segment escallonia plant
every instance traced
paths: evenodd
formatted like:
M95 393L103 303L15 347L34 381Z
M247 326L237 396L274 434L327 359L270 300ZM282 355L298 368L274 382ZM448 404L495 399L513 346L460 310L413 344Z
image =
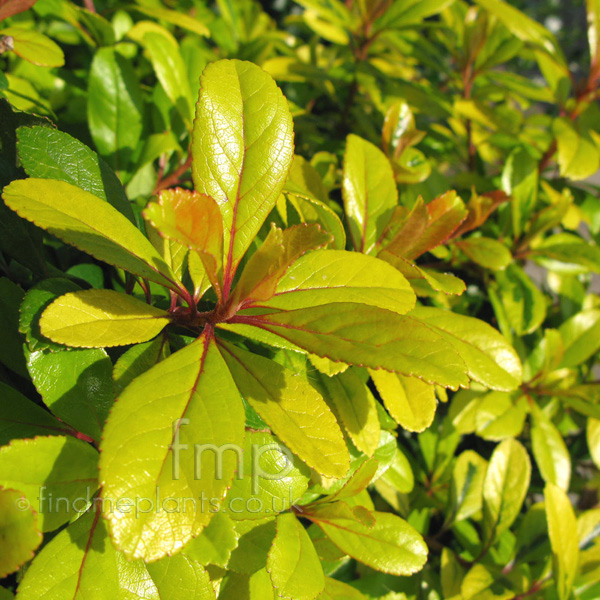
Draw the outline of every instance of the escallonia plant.
M359 591L330 576L328 565L346 555L384 574L407 575L419 571L427 561L427 545L415 528L398 515L376 510L366 486L397 471L406 460L395 440L397 424L409 431L423 431L433 422L438 397L476 381L478 388L508 392L520 386L523 371L518 355L499 332L480 320L424 304L431 293L460 294L466 289L460 278L416 264L421 255L480 226L506 196L499 192L473 196L467 205L452 191L427 204L418 200L410 211L399 204L394 172L385 153L355 134L347 137L342 186L346 226L330 203L316 169L294 153L292 118L285 98L269 75L251 62L223 60L208 65L202 76L191 145L194 190L166 189L143 210L144 222L137 222L115 175L91 150L48 126L21 127L18 131L18 151L29 178L12 182L2 193L7 207L52 235L125 273L122 289L83 289L72 279L49 277L28 291L21 306L20 329L25 335L27 368L51 415L1 383L29 424L0 453L1 507L14 517L8 573L29 560L46 534L61 529L40 549L18 586L21 600L81 597L142 598L242 598L252 590L251 598L361 598ZM85 178L58 149L66 144L87 169ZM53 153L54 169L40 167L40 153ZM114 369L105 349L121 347ZM507 516L498 511L490 516L492 530ZM391 112L385 127L392 132L400 117ZM106 386L107 370L115 385ZM523 449L515 440L515 456Z

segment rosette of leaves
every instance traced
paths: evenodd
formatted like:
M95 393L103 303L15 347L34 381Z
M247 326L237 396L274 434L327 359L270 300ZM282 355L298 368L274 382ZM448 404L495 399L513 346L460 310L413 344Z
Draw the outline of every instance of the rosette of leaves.
M428 549L419 533L401 517L377 511L364 489L403 458L390 432L396 426L375 400L367 382L371 376L392 418L409 430L421 431L431 423L436 407L435 389L468 387L472 379L493 390L512 391L521 383L521 365L515 351L498 332L481 321L437 308L416 305L416 293L424 286L450 293L463 292L461 280L416 266L415 258L449 239L469 218L469 211L452 191L430 204L417 203L411 212L399 206L393 171L383 152L357 136L348 137L344 166L344 204L353 250L346 250L345 230L309 165L294 156L292 120L286 100L269 75L251 63L225 59L207 66L202 77L191 148L194 190L166 189L144 209L145 227L138 228L116 176L90 151L81 155L95 174L83 179L63 159L53 171L40 171L35 152L57 152L48 141L62 135L48 128L20 130L20 154L31 178L12 182L2 192L6 206L55 237L128 274L123 290L79 289L71 282L48 280L28 294L21 310L21 329L26 335L29 371L50 410L62 419L53 425L60 434L5 446L7 471L0 474L0 484L35 497L35 482L72 480L69 498L81 496L92 508L56 536L34 560L21 585L21 598L54 598L99 593L98 569L109 575L114 597L158 597L165 592L211 598L220 585L220 598L277 596L298 599L354 597L355 590L327 576L327 562L349 557L386 573L406 576L424 565ZM274 515L239 522L222 510L227 494L248 495L238 463L239 453L258 434L284 443L296 457L292 505ZM127 346L114 367L116 402L110 393L89 407L52 399L52 360L82 360L78 376L111 366L104 348ZM45 455L37 481L26 486L19 477L19 462L37 453ZM284 479L274 489L262 481L258 496L284 496L292 484ZM69 521L70 515L47 515L37 499L47 532ZM196 448L226 448L219 462ZM163 508L143 509L138 499L156 500ZM61 555L60 573L47 566ZM200 499L212 499L217 510L208 510ZM103 379L88 377L87 391ZM309 468L314 482L307 493Z

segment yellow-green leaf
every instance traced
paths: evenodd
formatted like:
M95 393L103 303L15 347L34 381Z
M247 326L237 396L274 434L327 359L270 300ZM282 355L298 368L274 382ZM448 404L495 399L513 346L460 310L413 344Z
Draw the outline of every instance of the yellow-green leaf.
M125 345L144 342L156 336L170 321L169 313L147 304L131 296L110 290L86 290L66 294L58 298L44 310L40 319L40 328L43 335L58 343L76 347L104 347Z
M388 222L397 204L398 194L391 166L385 154L371 143L351 133L347 139L344 160L342 189L346 213L354 246L357 251L367 253L375 246Z
M0 577L4 578L15 571L23 564L32 558L36 549L42 541L42 535L37 527L37 515L23 494L18 490L0 488L0 541Z
M246 315L243 311L231 321L253 326L279 337L314 354L350 364L377 369L382 368L420 377L427 381L454 388L467 385L464 363L454 348L454 344L450 344L428 324L406 315L401 315L372 306L352 303L337 303L287 311L275 311L262 314ZM432 346L437 350L432 353Z
M276 523L277 533L267 558L267 568L274 588L279 597L294 600L314 600L319 593L323 590L325 583L322 567L309 535L293 513L285 513L278 516Z
M324 231L317 225L299 225L282 230L272 225L271 230L262 245L249 259L235 288L231 301L231 306L237 306L243 301L244 305L269 300L274 294L278 284L292 264L308 251L326 246L332 239L330 235Z
M558 148L558 160L561 176L574 180L582 180L594 174L600 167L600 150L589 131L581 128L565 117L555 119L553 126L553 132L557 140Z
M418 307L409 314L422 320L425 324L439 333L450 343L465 362L470 377L489 388L506 391L516 389L522 381L522 365L516 352L499 332L486 323L480 320L440 309L428 307Z
M17 212L21 216L64 241L105 262L165 286L173 290L178 289L176 277L148 240L128 219L108 203L90 193L63 181L30 178L13 182L3 190L3 197L8 207Z
M393 418L404 428L410 431L421 432L431 425L434 417L437 405L434 386L414 377L408 377L401 374L383 371L370 370L370 374L385 405Z
M569 452L561 434L553 423L539 407L534 403L532 407L533 423L531 429L531 437L533 454L544 481L555 485L564 491L568 491L571 475L571 460Z
M528 453L518 441L513 439L507 439L500 443L492 454L484 481L483 494L483 504L485 531L488 539L496 539L502 532L510 527L517 517L520 511L528 489L531 475L531 465Z
M325 398L333 410L337 418L357 448L369 456L373 456L378 447L381 429L378 414L376 400L364 381L359 377L354 369L349 369L344 372L333 376L319 376L318 384Z
M156 560L181 548L209 522L211 514L199 499L203 497L219 501L225 494L242 454L245 416L239 393L209 331L204 333L200 338L160 363L133 381L124 391L112 411L104 429L100 467L104 511L114 543L129 557ZM143 506L136 507L136 498L144 498Z
M13 38L14 50L15 54L28 61L36 65L47 67L59 67L64 65L64 55L62 50L56 43L46 36L37 31L16 26L0 29L0 36L9 36Z
M309 383L306 377L280 365L269 359L246 351L233 345L222 342L223 356L242 395L283 442L306 463L323 475L340 478L346 475L349 467L349 457L342 433L331 411L319 393Z
M569 597L578 570L579 552L579 545L577 523L574 511L566 492L549 482L544 489L545 506L548 524L548 530L553 554L554 570L554 578L560 600L565 600Z
M222 60L211 64L204 70L201 80L201 87L192 139L192 172L196 190L214 198L219 205L223 216L224 234L225 295L228 295L236 267L275 204L284 183L293 158L293 125L287 102L271 77L256 65L238 60Z
M371 527L359 522L349 506L341 500L330 505L324 505L312 510L304 515L317 524L332 542L348 555L376 570L395 575L410 575L420 570L426 562L427 554L427 546L417 531L400 517L389 513L373 512L374 522Z
M266 302L255 304L288 310L341 302L351 302L380 307L403 315L413 308L415 303L415 295L410 285L401 273L382 260L355 252L336 250L317 250L299 258L287 271L278 284L273 297Z
M595 464L600 468L600 419L588 418L587 427L587 440L590 453Z

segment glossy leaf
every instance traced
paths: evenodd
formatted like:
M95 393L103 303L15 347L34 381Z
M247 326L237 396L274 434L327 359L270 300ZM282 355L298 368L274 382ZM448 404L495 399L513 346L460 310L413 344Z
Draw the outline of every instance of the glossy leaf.
M168 313L134 298L111 290L87 290L61 295L45 309L40 320L40 332L53 341L74 347L104 347L133 344L146 341L156 336L171 321Z
M111 377L112 364L104 349L80 349L60 352L49 352L41 349L27 354L27 365L31 379L46 405L59 418L81 432L96 440L100 439L103 426L114 400Z
M142 117L143 113L143 101L139 82L136 74L131 65L121 54L110 46L97 51L92 62L89 78L87 112L91 135L99 152L116 172L126 172L132 163L138 147L143 127Z
M0 0L0 20L3 20L14 15L18 14L27 10L33 6L37 0Z
M191 598L198 600L216 600L215 592L208 573L198 562L192 560L181 554L170 556L146 565L148 571L157 590L159 599L180 600L187 600Z
M531 430L531 437L533 454L545 482L553 484L566 492L568 491L571 477L571 459L567 448L560 433L556 427L541 409L535 405L532 412L533 422Z
M353 134L347 137L344 161L342 189L346 214L348 218L354 247L357 251L367 253L372 250L387 224L398 201L398 195L391 167L387 157L376 146Z
M16 26L0 29L0 35L13 37L14 53L28 61L36 65L47 67L59 67L63 66L65 61L63 51L56 43L46 36L34 30L24 28Z
M326 577L325 580L325 587L323 592L318 597L319 600L365 600L365 596L355 588L334 578Z
M306 515L322 529L335 545L348 555L376 570L397 575L408 575L419 571L425 563L427 555L427 546L414 528L401 518L389 513L373 512L375 521L372 527L365 526L357 521L348 505L340 501L328 506L324 506Z
M227 567L237 573L246 574L251 574L266 567L268 553L271 547L276 534L275 517L269 516L260 519L243 521L236 521L235 526L238 536L238 544L237 548L233 550Z
M501 270L508 266L512 260L512 256L509 250L501 243L490 238L482 237L472 237L468 239L456 242L456 246L463 252L474 262L486 268L494 270Z
M108 536L104 522L99 512L92 510L83 515L52 539L35 558L19 586L19 597L25 600L55 600L111 597L117 600L158 600L160 596L144 564L140 561L127 561L123 555L114 548Z
M428 381L455 388L467 383L462 360L451 345L441 336L420 321L409 316L403 316L371 306L349 303L338 303L282 312L273 312L255 316L238 316L245 324L260 328L269 334L273 334L318 356L325 356L335 361L378 369L382 368L400 372L407 375L417 375ZM436 353L431 353L431 344L436 346Z
M211 515L206 508L197 504L199 497L222 499L232 479L238 456L236 451L218 451L223 446L240 448L243 440L244 410L237 390L212 338L206 333L196 341L158 364L132 382L121 395L104 429L100 466L103 499L120 506L112 511L104 509L114 543L129 557L142 557L148 560L157 559L182 547L207 524ZM134 507L138 497L147 498L154 506L153 510L137 515ZM216 450L203 452L197 461L194 445L216 445ZM166 512L170 502L180 506L187 502L187 511ZM143 454L144 462L138 461Z
M269 359L250 353L232 345L221 343L223 356L241 393L245 399L283 442L306 463L320 473L330 477L343 477L347 472L349 465L348 452L340 428L326 403L320 395L300 373L296 373Z
M278 284L273 298L258 305L288 310L311 307L341 302L351 302L378 307L404 314L414 307L415 299L414 292L404 277L395 269L385 262L369 256L351 252L332 250L317 250L298 259L287 271Z
M600 167L600 150L588 131L575 125L568 118L560 118L554 121L553 128L558 144L558 161L561 175L572 180L582 180L594 174Z
M0 446L7 445L12 439L30 438L40 435L63 435L72 433L67 426L56 419L48 412L3 382L0 382Z
M484 520L487 539L497 539L501 533L512 525L519 513L529 486L531 471L531 463L526 450L519 442L513 439L507 439L500 443L492 454L484 481L483 490L483 502Z
M276 592L279 597L297 600L314 600L323 589L325 582L320 562L311 540L304 528L293 513L286 513L278 516L276 523L277 533L267 559L267 569Z
M514 350L500 333L487 324L471 317L451 313L440 309L425 307L417 307L411 314L439 332L455 349L465 362L470 377L490 388L501 390L513 390L520 384L522 377L522 367L518 356Z
M548 530L552 549L556 584L559 600L565 600L569 597L577 572L579 557L579 545L576 520L572 505L565 491L549 482L544 489L545 506L548 524Z
M310 470L301 462L276 438L268 433L248 431L236 475L221 508L232 520L259 520L291 509L307 491Z
M484 481L488 464L479 454L471 450L467 450L459 455L453 467L450 494L450 506L449 521L456 522L468 518L480 511L482 507Z
M97 469L98 453L88 444L71 436L48 436L25 440L15 440L0 449L0 485L6 488L18 489L24 494L29 504L37 512L40 531L52 531L85 510L97 488Z
M222 258L223 224L219 207L213 199L205 195L178 188L162 191L157 203L150 203L143 213L163 235L182 244L192 250L198 252L208 276L216 292L220 295L222 288Z
M192 146L193 161L192 170L196 191L212 196L220 206L224 224L225 274L225 295L229 293L235 269L275 203L284 183L293 158L293 142L292 121L286 101L270 76L253 64L235 60L215 62L206 68L202 76L201 89L194 126Z
M177 289L176 279L172 271L140 231L135 228L130 221L111 206L90 193L65 182L33 178L17 181L4 188L3 197L7 205L21 216L66 242L108 263L172 289Z
M385 405L391 415L405 430L420 432L430 426L434 418L437 405L434 386L413 377L407 377L402 374L371 370L370 374Z
M22 127L17 130L17 145L19 157L27 174L31 177L64 181L72 184L108 202L134 223L133 211L121 183L108 164L89 148L70 135L52 128L38 126L36 127Z
M600 310L596 309L590 309L578 313L563 323L559 329L564 345L564 352L561 364L562 367L574 367L580 364L596 353L600 347Z
M6 540L0 547L0 577L4 578L9 574L18 570L20 566L32 558L36 549L42 541L42 535L37 527L37 515L23 494L19 491L0 487L0 539Z
M225 567L231 556L232 551L238 547L238 534L235 528L235 522L224 513L220 512L214 515L198 537L194 538L187 544L183 550L184 555L203 565L213 564L218 566Z
M308 251L324 247L331 241L331 236L324 231L317 225L299 225L282 230L272 225L270 232L261 246L251 257L244 269L232 297L231 303L234 307L242 302L246 305L268 300L273 296L281 280L293 264Z
M373 456L378 446L380 437L380 425L376 401L366 384L352 368L333 377L327 376L319 378L318 386L336 416L338 421L358 449L369 456Z

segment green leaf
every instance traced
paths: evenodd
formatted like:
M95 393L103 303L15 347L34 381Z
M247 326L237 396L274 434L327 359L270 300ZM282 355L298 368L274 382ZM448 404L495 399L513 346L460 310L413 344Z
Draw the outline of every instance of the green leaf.
M59 180L72 184L108 202L135 224L132 208L121 183L108 164L89 148L76 139L65 133L51 128L39 127L20 127L17 131L17 147L19 157L28 176L37 178Z
M525 335L538 329L546 317L546 299L544 295L532 281L528 275L516 264L512 264L504 271L495 275L501 300L509 323L518 335Z
M374 522L371 528L357 521L349 506L341 501L315 509L303 514L318 525L332 542L348 555L376 570L396 575L410 575L420 570L426 562L427 554L427 547L422 538L414 528L401 518L389 513L373 512Z
M552 484L567 492L569 488L571 473L571 460L569 452L558 429L540 408L534 403L532 408L533 423L531 429L531 437L533 454L544 481Z
M227 566L229 569L242 574L251 574L266 567L268 553L270 549L276 534L275 518L272 516L255 520L239 521L235 521L236 532L238 536L238 547L232 551L231 557Z
M511 199L512 224L514 236L519 237L523 232L533 208L537 202L539 182L538 161L526 147L517 147L509 154L502 173L502 189Z
M576 519L572 505L565 491L549 482L544 489L545 506L548 524L548 531L552 549L554 566L554 578L560 600L565 600L569 597L578 570L579 554L579 545Z
M489 463L473 450L466 450L459 455L453 466L450 491L448 520L453 523L466 519L479 512L482 508L484 480Z
M341 302L351 302L374 306L404 314L411 310L415 303L415 295L408 281L395 269L382 260L355 252L350 252L335 250L316 250L298 259L287 271L278 284L273 297L269 300L255 305L291 310Z
M493 389L509 391L518 387L522 378L522 368L518 355L501 334L483 321L436 308L424 307L418 307L410 313L429 327L433 328L439 333L450 343L465 362L469 376L473 379L486 386Z
M224 222L225 276L225 295L228 295L237 266L273 207L282 188L293 158L292 121L287 102L270 76L254 64L235 60L213 62L205 70L201 79L201 88L192 138L192 172L196 191L213 197L220 206Z
M90 193L65 182L33 178L16 181L4 188L3 197L8 207L21 216L66 242L110 264L160 284L174 290L178 289L175 275L140 231L133 226L131 222L114 208Z
M500 20L509 30L514 35L523 41L533 44L546 52L556 60L559 64L564 64L565 61L559 46L555 38L550 31L529 17L523 12L501 0L476 0L476 3L486 9Z
M187 544L183 550L184 555L203 565L213 564L218 566L225 567L230 558L232 553L238 546L238 534L235 528L235 522L224 513L220 512L215 514L199 536L193 539Z
M431 425L434 417L437 405L434 386L413 377L407 377L399 373L371 370L370 374L385 405L393 418L405 429L410 431L421 432Z
M0 547L0 577L4 578L11 573L18 570L20 566L32 558L36 549L42 541L42 535L37 526L37 515L23 494L19 491L0 487L0 537L4 542Z
M597 0L587 0L586 4L587 8L588 37L590 54L592 63L597 64L600 57L600 2Z
M147 53L157 77L169 100L177 110L188 128L192 123L192 95L186 69L177 44L167 32L163 35L158 28L156 30L148 31L143 34L140 41Z
M291 509L306 492L311 471L301 462L276 438L268 433L247 431L243 452L243 463L238 468L237 474L223 503L222 510L234 520L255 520Z
M576 314L562 324L559 329L564 345L564 353L560 366L566 368L571 368L579 365L584 362L596 353L600 347L600 309L587 309Z
M512 394L505 392L491 392L483 397L480 402L475 417L475 430L480 437L487 440L500 441L508 437L516 437L522 432L527 412L527 400L525 396Z
M169 313L145 303L131 296L110 290L87 290L66 294L53 301L44 311L39 322L41 333L52 340L73 347L103 347L125 345L144 342L158 335L170 321Z
M102 429L113 403L113 394L111 377L112 367L111 361L105 351L100 349L53 352L38 350L27 354L27 365L31 379L46 405L56 416L84 434L92 437L96 441L100 440Z
M157 598L172 600L216 600L215 592L208 573L200 564L181 554L170 556L153 563L147 564L146 567L157 589Z
M100 468L105 514L114 543L130 558L141 557L148 561L160 558L181 548L205 527L211 516L204 505L198 506L200 497L221 501L231 481L240 455L244 432L244 409L238 392L209 331L197 340L158 364L132 382L121 395L104 428ZM196 461L196 444L204 450ZM136 504L136 498L146 498L144 502ZM148 510L148 501L153 505L151 511L140 513Z
M134 379L148 370L169 355L169 348L167 335L156 337L153 341L135 345L120 356L114 366L112 375L114 384L115 397L118 397L123 391Z
M456 242L456 246L474 262L486 268L494 270L501 270L507 267L512 261L512 255L506 246L496 240L485 237L472 237L468 239Z
M92 510L83 515L53 538L36 557L28 569L19 586L19 597L25 600L62 600L69 598L80 600L91 598L109 598L117 600L143 600L159 598L158 592L143 562L139 561L127 561L123 555L115 549L108 536L104 522L98 511Z
M206 36L210 35L209 29L197 19L187 14L174 10L170 10L154 6L149 6L137 5L133 7L135 10L159 20L167 22L202 36Z
M358 590L347 584L330 577L325 577L325 587L323 592L318 596L318 600L365 600L365 596L360 592Z
M467 384L463 361L448 342L420 320L367 305L348 303L336 303L309 308L247 316L241 313L232 320L262 329L268 334L273 334L318 356L325 356L333 360L375 369L382 368L421 377L427 381L454 388ZM434 354L430 353L433 344L438 351Z
M267 564L267 570L276 593L279 597L297 600L314 600L323 590L325 583L324 577L320 562L311 540L304 528L293 513L286 513L278 516L276 522L277 534L268 555Z
M272 224L270 232L261 246L249 259L235 288L230 302L231 306L237 306L243 302L244 305L254 303L258 304L271 298L275 292L278 285L293 263L309 251L326 246L331 240L331 236L325 232L317 225L300 225L281 230Z
M235 346L221 342L223 356L240 391L244 398L285 444L307 464L323 475L340 478L345 476L349 467L349 456L342 433L331 411L321 396L310 384L306 376L288 369L269 359L243 350Z
M30 438L40 435L62 435L71 433L67 426L54 418L51 414L4 383L0 381L0 446L8 444L12 439Z
M390 219L398 201L398 194L391 166L386 156L374 145L351 133L347 138L344 159L342 188L346 215L348 219L354 247L357 251L367 253L373 249Z
M364 381L357 373L355 369L349 369L344 372L334 376L319 376L317 385L336 416L337 420L341 424L356 447L369 456L373 456L379 444L380 434L381 429L378 414L376 400Z
M38 515L39 527L41 531L53 531L86 509L98 486L97 477L98 452L91 446L71 436L49 436L23 440L14 440L7 446L0 448L0 485L9 488L19 489Z
M519 514L529 486L531 471L531 463L526 450L519 442L513 439L507 439L500 443L492 454L484 481L483 490L483 509L485 530L487 539L497 539L502 532L510 527Z
M587 422L587 441L590 454L596 466L600 466L600 419L589 418Z
M89 76L87 110L90 133L99 152L118 173L126 173L135 160L135 156L138 150L143 127L143 101L139 82L131 64L114 48L106 47L98 50L94 55Z
M559 233L547 238L533 249L531 256L534 260L550 270L558 273L575 274L590 272L600 273L600 248L578 236L566 233Z
M600 167L600 151L589 131L574 124L571 120L561 116L555 120L552 128L558 144L558 162L560 169L560 175L576 181L585 179L594 174Z
M26 376L26 370L25 361L23 353L23 337L20 332L19 327L19 307L22 302L24 294L22 289L6 277L0 277L0 337L2 340L0 347L0 362L14 372L22 376Z
M16 26L0 29L0 36L8 36L13 37L14 53L20 57L36 65L47 67L60 67L65 64L63 50L56 43L46 36L37 31Z
M394 491L403 494L408 494L414 489L414 475L409 461L403 452L396 446L393 459L390 465L380 478L375 483L376 487L381 481L392 487Z
M192 250L198 252L206 272L216 292L220 298L222 291L222 258L223 226L221 214L218 206L214 200L207 196L179 188L161 191L158 203L150 203L144 211L144 215L159 231L163 235L182 244Z
M224 578L220 587L219 599L223 600L229 599L242 600L267 600L276 599L269 575L266 570L263 568L250 575L244 575L233 572L228 572Z
M50 278L43 280L28 290L21 304L20 312L19 331L24 334L30 350L46 349L57 350L64 350L63 346L50 341L40 333L39 320L45 308L54 300L64 294L80 290L79 286L67 279L57 278Z

